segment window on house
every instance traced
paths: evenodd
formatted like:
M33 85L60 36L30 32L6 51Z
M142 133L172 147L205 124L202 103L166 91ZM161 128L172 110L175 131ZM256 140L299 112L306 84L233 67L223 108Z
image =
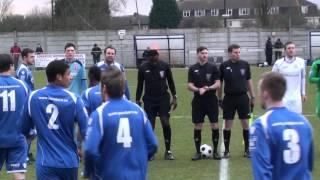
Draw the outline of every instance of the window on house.
M270 15L279 14L279 7L272 7L268 10L267 14Z
M250 9L248 8L239 8L239 15L241 16L245 15L249 15L250 13Z
M195 14L196 17L205 16L205 10L197 10L196 9Z
M232 9L227 9L226 11L226 15L232 16Z
M189 10L183 10L183 17L190 17L191 15L191 11Z
M301 10L302 14L307 14L308 12L308 6L301 6Z
M211 9L211 16L218 16L219 14L219 9Z

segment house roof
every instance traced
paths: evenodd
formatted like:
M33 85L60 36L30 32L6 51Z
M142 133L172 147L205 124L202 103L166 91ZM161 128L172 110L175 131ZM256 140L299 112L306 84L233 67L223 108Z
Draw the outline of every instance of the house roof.
M190 10L195 9L224 9L224 0L181 0L177 2L180 9ZM305 0L280 0L276 2L274 6L283 7L304 6L317 6L317 5L309 1ZM252 2L256 0L225 0L226 2L226 8L233 8L231 9L238 8L254 8L254 3Z

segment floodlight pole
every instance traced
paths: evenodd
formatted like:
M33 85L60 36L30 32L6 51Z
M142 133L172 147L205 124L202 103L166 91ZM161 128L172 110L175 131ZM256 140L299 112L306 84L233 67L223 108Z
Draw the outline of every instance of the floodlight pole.
M140 15L139 16L138 4L137 0L135 0L136 6L137 17L138 25L138 30L142 29L141 28Z
M226 5L226 0L224 0L224 12L225 10L224 14L227 14ZM228 27L227 26L227 24L226 17L222 17L224 18L224 28Z

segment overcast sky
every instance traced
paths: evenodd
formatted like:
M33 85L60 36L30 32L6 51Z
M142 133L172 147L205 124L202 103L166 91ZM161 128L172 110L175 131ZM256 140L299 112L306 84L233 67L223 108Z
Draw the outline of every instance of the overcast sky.
M43 7L50 8L50 4L51 0L14 0L13 5L12 12L15 14L22 14L24 15L31 11L32 8L36 6L38 6L41 8ZM152 5L152 0L136 0L138 1L139 13L142 14L148 15ZM136 11L135 4L135 0L127 0L127 5L126 7L121 14L132 14ZM308 0L317 4L320 6L320 0Z
M12 12L15 14L22 14L24 15L31 11L32 8L36 6L40 7L41 8L43 7L50 8L50 4L51 0L15 0L13 1L13 5ZM137 0L138 4L139 12L140 14L144 14L148 15L151 8L152 2L152 0ZM123 8L123 12L120 14L132 14L135 12L136 12L135 0L127 0L127 3L126 8Z

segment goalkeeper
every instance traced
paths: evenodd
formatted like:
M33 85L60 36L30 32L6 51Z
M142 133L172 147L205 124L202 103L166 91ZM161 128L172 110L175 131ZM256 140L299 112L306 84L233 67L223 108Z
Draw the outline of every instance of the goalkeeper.
M319 58L315 60L312 65L309 76L309 82L312 83L317 84L317 88L316 101L316 114L319 119L320 117L320 78L319 74L320 66L320 58Z

